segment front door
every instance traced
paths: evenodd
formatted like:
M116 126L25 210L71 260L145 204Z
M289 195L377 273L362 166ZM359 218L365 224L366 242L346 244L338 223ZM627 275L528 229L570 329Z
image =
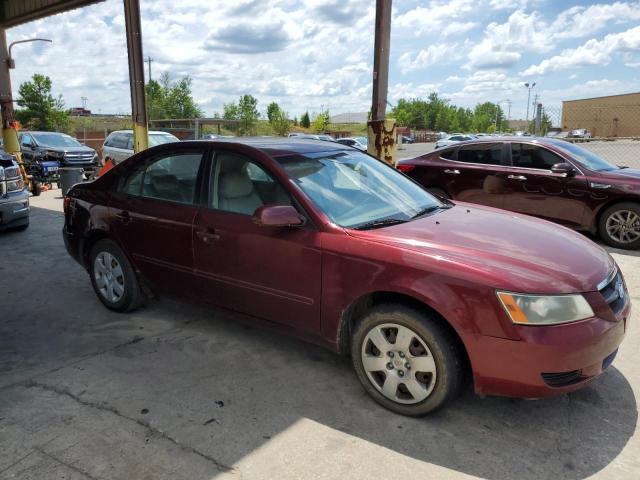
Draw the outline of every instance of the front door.
M282 228L260 227L253 223L252 215L259 206L274 204L294 204L291 197L260 162L232 152L218 152L211 171L208 204L200 209L195 217L193 242L196 274L201 280L202 298L210 303L252 316L283 324L295 325L297 329L315 332L320 330L321 257L319 234L311 224L297 228Z
M457 152L456 161L449 161L442 170L441 174L448 191L454 199L499 208L503 208L504 196L504 183L503 174L505 161L503 153L504 145L500 143L479 143L460 146Z
M554 221L575 228L581 226L585 208L585 203L589 194L587 181L578 170L576 176L568 176L551 172L551 167L556 164L566 162L566 160L544 147L539 145L524 143L512 143L511 148L511 155L512 165L506 178L507 200L505 204L506 209L535 216Z
M205 150L197 149L161 153L143 165L135 166L121 182L110 203L110 213L116 236L137 269L159 290L175 292L189 296L196 296L193 272L192 231L194 218L197 212L198 182L199 170L203 167Z

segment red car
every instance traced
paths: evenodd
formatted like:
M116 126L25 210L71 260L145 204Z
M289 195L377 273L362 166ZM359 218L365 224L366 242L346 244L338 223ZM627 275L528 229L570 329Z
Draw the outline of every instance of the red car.
M608 245L624 249L640 249L640 170L612 165L588 150L564 140L541 138L506 137L464 142L448 148L439 149L417 158L401 160L398 165L399 169L434 193L448 198L501 208L550 220L574 229L598 234Z
M631 305L624 281L611 255L583 236L545 221L475 205L440 200L396 170L353 148L325 142L251 139L232 142L184 142L157 146L130 158L93 182L74 186L65 199L64 239L69 253L86 268L99 300L110 309L124 313L141 305L147 291L172 293L222 309L324 346L342 354L350 354L357 375L367 392L386 408L407 415L423 415L456 396L468 372L477 393L537 398L571 391L587 385L611 364L626 330Z

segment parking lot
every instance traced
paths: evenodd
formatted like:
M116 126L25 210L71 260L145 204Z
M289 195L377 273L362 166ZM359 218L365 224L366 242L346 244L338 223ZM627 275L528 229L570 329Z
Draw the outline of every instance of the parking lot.
M310 345L235 322L224 315L164 298L150 300L145 308L127 316L105 310L93 292L87 275L65 252L61 234L63 219L59 189L32 199L31 227L25 232L0 234L0 300L0 445L0 479L186 479L393 478L582 479L592 476L604 479L634 478L640 470L640 439L636 396L640 395L640 314L634 310L627 337L612 367L591 386L571 395L537 401L477 397L468 388L458 401L435 414L421 419L404 418L382 409L367 396L353 375L349 360ZM640 303L640 253L610 250L624 272L633 300Z

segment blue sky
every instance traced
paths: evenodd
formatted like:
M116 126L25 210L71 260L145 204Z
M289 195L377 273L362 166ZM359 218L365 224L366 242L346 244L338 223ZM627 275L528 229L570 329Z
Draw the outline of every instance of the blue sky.
M640 91L640 1L596 2L537 0L395 0L393 16L389 100L393 105L400 98L425 97L434 90L457 105L472 107L479 102L511 100L511 118L525 117L527 92L522 83L534 80L542 104L559 110L562 100ZM370 105L374 14L374 0L240 0L232 3L213 0L142 0L144 54L153 57L153 77L167 70L174 78L191 75L195 99L209 116L222 109L223 103L235 100L245 92L257 96L261 111L274 99L293 115L328 107L332 113L368 111ZM12 29L7 34L9 42L35 36L53 38L54 44L28 44L14 48L17 66L13 73L14 90L35 72L51 76L55 93L61 93L69 107L81 105L81 97L88 97L88 108L101 113L125 113L130 111L122 0L108 1Z

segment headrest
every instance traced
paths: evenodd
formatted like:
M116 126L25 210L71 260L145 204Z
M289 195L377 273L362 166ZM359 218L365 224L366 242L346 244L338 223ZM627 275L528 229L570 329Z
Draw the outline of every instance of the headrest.
M226 199L234 199L248 196L253 190L253 184L245 171L237 172L239 171L232 171L227 173L222 174L219 179L219 186L220 197Z
M245 166L247 162L247 158L241 155L236 154L232 153L228 153L224 152L217 155L216 161L220 163L220 167L219 172L222 174L229 172L242 170Z

